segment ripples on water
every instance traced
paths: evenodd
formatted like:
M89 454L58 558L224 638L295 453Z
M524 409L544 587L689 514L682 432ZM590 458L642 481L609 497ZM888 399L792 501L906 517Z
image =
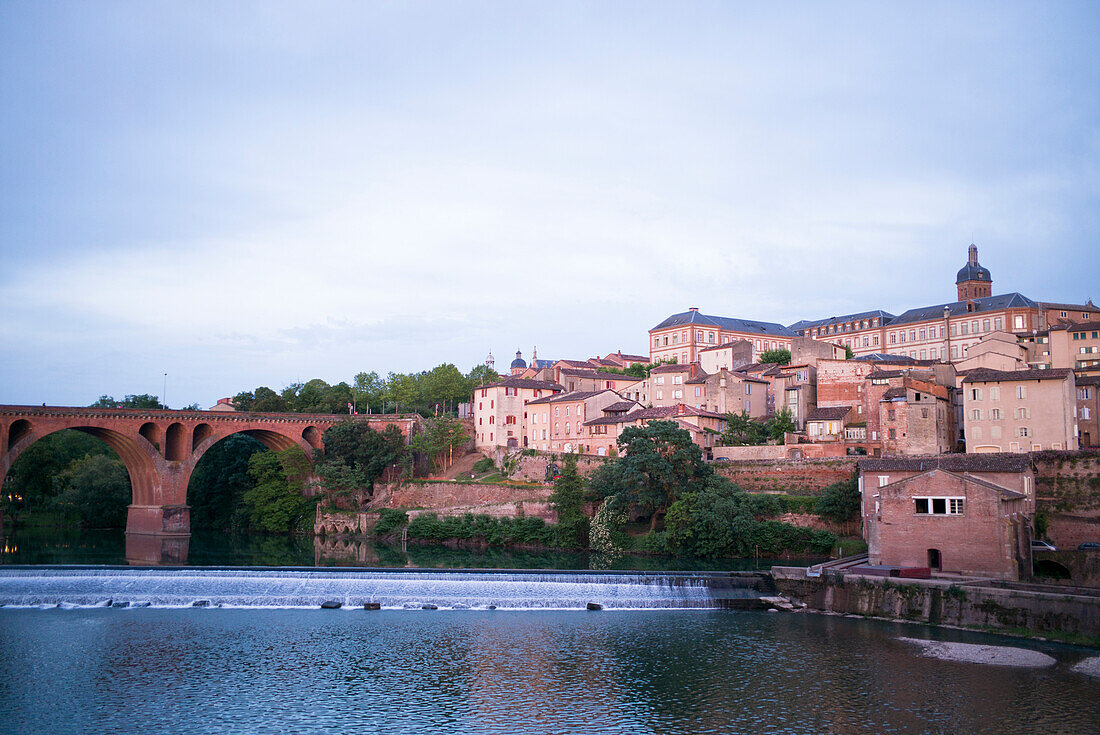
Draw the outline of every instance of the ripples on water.
M5 610L0 610L0 730L7 732L158 732L603 733L1091 733L1100 721L1100 684L1067 670L1088 652L1068 647L1041 646L1060 661L1052 670L1020 670L925 659L896 636L932 634L950 639L1005 643L1006 639L815 615L681 611L572 612L292 610Z

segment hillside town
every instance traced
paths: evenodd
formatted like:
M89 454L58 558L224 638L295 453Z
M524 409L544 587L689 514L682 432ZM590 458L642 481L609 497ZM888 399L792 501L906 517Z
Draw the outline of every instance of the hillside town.
M892 314L880 309L798 322L790 325L708 314L695 307L668 316L648 331L648 355L615 352L587 359L525 359L519 350L503 379L477 388L468 409L478 451L512 449L604 456L616 455L618 438L628 428L666 419L686 431L712 461L796 460L859 457L864 535L871 564L919 567L1018 578L1021 568L1029 569L1035 507L1034 472L1027 455L1047 450L1073 451L1100 443L1100 308L1093 304L1039 301L1017 292L994 294L992 273L980 264L973 243L956 277L956 299ZM722 441L730 420L764 421L779 415L790 421L782 438L758 445ZM965 524L936 525L937 517L965 517Z

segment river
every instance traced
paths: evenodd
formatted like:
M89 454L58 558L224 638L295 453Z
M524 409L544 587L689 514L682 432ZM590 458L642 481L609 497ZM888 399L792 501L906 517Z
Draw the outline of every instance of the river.
M0 570L0 732L292 733L321 732L436 733L920 733L1100 733L1100 682L1072 669L1096 650L943 629L807 613L741 612L705 608L710 591L692 581L704 575L644 571L625 574L548 571L543 573L370 571L347 568L289 569L1 566ZM1050 667L1030 669L929 659L904 637L1021 647L1052 656ZM56 561L89 563L55 550L33 552L9 536L7 557L44 554ZM79 547L116 563L119 549L83 538ZM318 609L326 596L345 603L341 610ZM90 607L107 601L150 607ZM585 600L604 603L602 611L584 611ZM369 599L382 602L383 610L363 609Z

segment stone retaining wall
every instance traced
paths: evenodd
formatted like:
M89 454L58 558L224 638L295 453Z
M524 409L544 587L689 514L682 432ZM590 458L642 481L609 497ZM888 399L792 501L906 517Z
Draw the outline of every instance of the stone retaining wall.
M1100 596L1088 596L1055 592L1045 592L940 580L904 580L827 572L819 578L807 577L804 567L773 567L772 574L777 587L782 594L805 603L815 610L971 628L1013 631L1025 630L1037 635L1064 633L1100 642Z

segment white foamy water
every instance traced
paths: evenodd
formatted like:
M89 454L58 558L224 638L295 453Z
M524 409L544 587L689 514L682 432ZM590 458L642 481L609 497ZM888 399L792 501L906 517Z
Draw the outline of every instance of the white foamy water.
M592 602L609 609L642 608L710 608L719 606L705 577L690 575L546 573L447 572L435 571L171 569L36 569L0 569L0 604L19 607L104 605L108 600L116 606L188 607L194 604L229 607L314 608L329 600L360 608L368 601L392 609L437 605L440 610L493 607L500 609L579 609ZM749 589L722 589L721 597L756 597L756 593Z

